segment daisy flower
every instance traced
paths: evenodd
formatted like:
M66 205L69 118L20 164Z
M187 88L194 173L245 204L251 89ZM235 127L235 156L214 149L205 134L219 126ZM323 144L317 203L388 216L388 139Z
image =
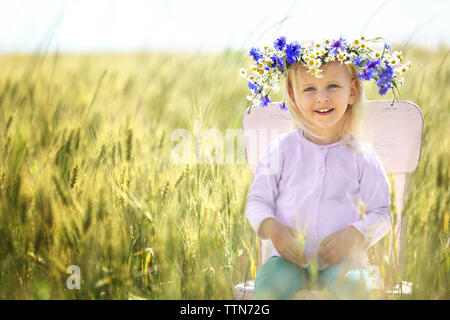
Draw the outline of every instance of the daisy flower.
M393 66L397 65L399 63L399 59L398 61L397 57L390 57L389 61L388 59L390 65Z
M308 60L307 63L308 67L313 67L315 66L315 62L316 60L312 58Z
M310 74L315 76L319 78L322 77L321 72L322 74L322 70L314 68L310 68L308 71L309 74L310 72Z
M377 59L381 57L382 53L377 51L375 51L372 56Z
M397 68L394 70L397 72L401 74L402 74L406 73L409 69L409 66L407 64L403 64L401 65Z
M325 62L328 62L335 61L336 57L336 56L331 53L330 52L326 58L325 57Z
M346 53L344 52L339 52L336 56L336 57L341 63L345 60L346 56Z
M241 77L246 78L247 74L247 72L245 68L241 68L239 72Z
M354 39L352 42L352 48L358 48L361 43L361 40L359 39Z
M402 55L402 51L394 51L394 53L392 55L395 57L401 62L403 59Z

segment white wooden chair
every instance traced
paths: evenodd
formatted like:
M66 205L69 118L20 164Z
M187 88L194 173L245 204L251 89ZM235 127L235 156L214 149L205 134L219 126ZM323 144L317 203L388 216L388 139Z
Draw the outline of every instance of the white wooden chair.
M408 217L402 211L405 192L408 188L410 175L417 167L420 158L423 126L423 116L419 107L413 103L405 101L398 101L393 104L389 101L370 101L366 101L369 141L382 162L386 173L393 174L394 181L395 203L397 214L395 221L395 237L397 252L395 259L402 275L404 270L404 255L406 248L406 229ZM289 113L280 109L277 103L273 103L265 107L253 106L248 114L249 107L244 113L242 122L248 165L254 173L260 157L269 143L280 134L295 129ZM253 299L254 281L250 280L239 284L234 289L234 295L237 300L246 299ZM384 284L376 266L369 266L368 270L371 277L372 289L384 291ZM313 291L299 290L292 299L319 299L327 296L322 295L320 291ZM396 294L400 291L404 294L410 292L410 284L403 281L392 290L384 292ZM268 240L260 240L261 256L260 267L268 258ZM393 245L394 241L392 232L390 232L389 251L390 258L394 255Z

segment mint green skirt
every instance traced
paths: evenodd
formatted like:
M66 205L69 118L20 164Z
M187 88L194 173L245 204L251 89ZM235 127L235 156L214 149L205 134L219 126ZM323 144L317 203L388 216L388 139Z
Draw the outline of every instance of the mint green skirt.
M325 269L318 271L317 283L313 284L312 274L310 269L311 264L305 269L289 262L278 256L272 256L266 262L258 271L255 280L255 284L254 299L261 300L271 299L278 300L286 300L291 298L295 292L301 289L307 290L316 285L322 289L325 287L335 295L337 299L365 299L369 298L369 274L364 268L358 269L349 268L343 277L341 274L346 263L346 261L339 264L331 265Z

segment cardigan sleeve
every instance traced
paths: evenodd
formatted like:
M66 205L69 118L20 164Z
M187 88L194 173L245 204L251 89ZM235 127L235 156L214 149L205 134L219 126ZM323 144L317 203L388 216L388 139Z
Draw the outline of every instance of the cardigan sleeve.
M255 232L260 236L259 231L260 226L263 221L268 218L272 218L278 221L275 215L276 199L278 195L278 184L281 177L281 173L283 164L283 158L280 146L280 140L278 136L270 143L264 152L259 161L256 168L252 184L251 185L247 197L246 212L246 216Z
M391 189L389 180L380 159L372 149L368 149L367 151L362 153L361 162L359 166L359 185L361 197L365 207L365 217L357 222L350 224L364 235L366 249L372 246L384 237L391 227L390 198L390 193Z

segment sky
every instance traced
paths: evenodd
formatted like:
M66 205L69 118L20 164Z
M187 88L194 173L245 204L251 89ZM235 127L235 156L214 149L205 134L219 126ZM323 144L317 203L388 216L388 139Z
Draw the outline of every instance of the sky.
M446 18L450 8L450 0L343 0L339 1L331 0L262 0L252 1L234 0L220 1L192 0L188 1L164 0L0 0L0 52L29 52L46 50L51 51L72 52L131 51L139 50L164 51L188 50L193 51L218 51L226 48L245 49L255 46L272 45L275 38L283 34L289 40L318 40L326 38L337 38L341 35L348 38L364 35L369 38L381 36L389 42L407 43L413 46L436 46L443 42L450 48L450 24Z

